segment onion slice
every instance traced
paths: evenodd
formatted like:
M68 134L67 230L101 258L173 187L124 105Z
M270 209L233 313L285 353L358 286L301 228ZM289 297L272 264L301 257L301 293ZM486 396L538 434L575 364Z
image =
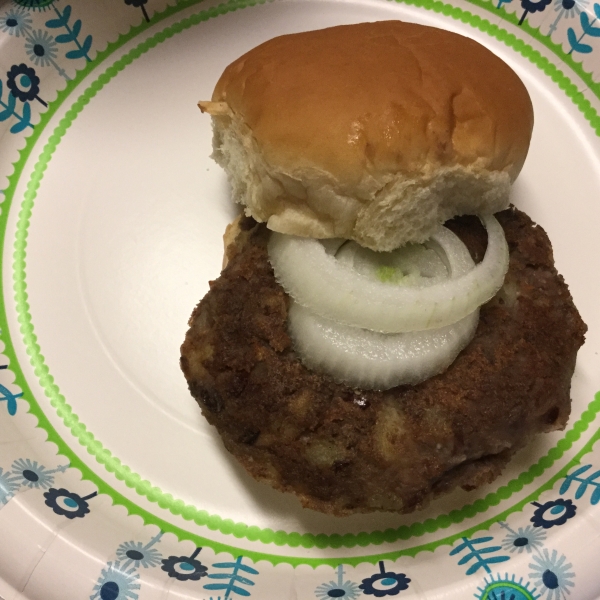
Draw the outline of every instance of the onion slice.
M461 276L471 270L475 264L467 248L457 235L445 227L440 227L435 236L423 244L409 244L390 252L376 252L360 246L355 242L346 242L333 254L338 262L348 266L359 274L365 275L372 279L407 286L431 286L448 278Z
M400 385L416 384L444 371L455 359L460 352L472 339L477 328L479 311L477 310L458 322L439 329L395 334L386 334L340 324L316 315L293 301L290 306L288 318L289 331L296 351L308 368L326 373L336 380L361 389L385 390Z
M268 245L269 257L277 279L286 291L294 300L322 317L344 324L386 333L395 333L439 328L457 322L475 311L478 307L492 298L502 285L508 266L509 257L508 248L502 227L494 217L490 215L480 217L488 233L488 244L483 261L468 271L465 252L452 264L451 253L446 255L450 264L450 277L433 285L407 286L386 283L357 272L328 253L318 240L286 235L272 232ZM431 239L445 250L451 237L446 234L449 230L441 228Z

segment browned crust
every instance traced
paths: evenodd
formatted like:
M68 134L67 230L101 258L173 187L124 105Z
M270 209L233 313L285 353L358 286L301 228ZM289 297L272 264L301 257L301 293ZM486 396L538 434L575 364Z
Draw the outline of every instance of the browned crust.
M182 350L181 367L207 421L216 426L226 446L255 478L297 495L305 507L336 515L382 510L408 512L426 504L433 497L460 485L468 490L495 479L515 451L538 433L564 428L570 412L569 392L577 351L583 342L586 329L572 301L567 286L554 268L551 247L545 232L522 213L513 209L498 214L510 247L510 266L504 287L482 310L476 337L446 372L416 386L402 386L383 392L353 390L305 368L294 354L286 328L288 298L275 280L266 256L267 229L248 218L241 222L241 232L228 253L230 263L194 311ZM449 224L463 238L477 261L485 251L485 232L476 219L463 217Z

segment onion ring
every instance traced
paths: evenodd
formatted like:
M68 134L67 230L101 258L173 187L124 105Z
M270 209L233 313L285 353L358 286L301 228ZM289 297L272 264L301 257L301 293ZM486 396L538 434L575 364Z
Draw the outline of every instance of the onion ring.
M385 390L400 385L414 385L444 371L474 336L478 323L479 309L456 323L438 329L394 334L386 334L340 324L316 315L293 301L288 313L288 324L295 350L308 368L326 373L336 380L361 389Z
M413 286L391 285L356 272L327 253L323 245L316 240L272 232L268 245L269 257L278 281L295 301L321 316L339 323L385 333L396 333L440 328L457 322L475 311L478 307L492 298L502 285L508 268L508 248L502 227L493 215L480 217L488 233L488 244L483 261L466 272L465 254L452 265L449 278L431 285ZM450 239L444 227L430 238L445 250ZM449 263L452 257L447 253Z

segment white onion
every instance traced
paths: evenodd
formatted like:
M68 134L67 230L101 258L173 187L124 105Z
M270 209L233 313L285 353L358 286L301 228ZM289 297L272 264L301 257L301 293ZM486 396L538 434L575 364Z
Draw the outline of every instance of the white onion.
M363 247L355 242L346 242L335 255L338 262L351 268L358 273L390 284L415 286L426 285L431 285L448 277L448 267L437 251L424 245L409 245L393 252L379 253Z
M338 262L349 267L357 273L387 284L394 284L406 286L431 286L448 278L461 276L471 270L475 264L465 244L451 230L441 226L434 236L423 244L409 244L391 252L376 252L361 246L354 242L348 242L341 246L334 255ZM387 281L381 275L381 268L389 269Z
M286 235L272 232L269 243L269 256L277 279L294 300L322 317L341 323L380 332L395 333L439 328L457 322L473 312L482 304L491 299L501 286L508 267L508 248L501 225L492 215L480 217L488 232L488 245L483 261L473 268L469 268L466 248L460 251L455 248L454 235L443 227L430 239L444 249L450 266L450 278L427 285L406 286L389 284L357 272L328 253L318 240Z
M296 351L302 358L303 363L309 368L327 373L335 379L354 387L382 390L405 384L416 384L444 371L474 336L478 321L478 310L454 324L434 330L393 334L386 334L339 324L314 314L297 303L292 302L289 312L289 329Z

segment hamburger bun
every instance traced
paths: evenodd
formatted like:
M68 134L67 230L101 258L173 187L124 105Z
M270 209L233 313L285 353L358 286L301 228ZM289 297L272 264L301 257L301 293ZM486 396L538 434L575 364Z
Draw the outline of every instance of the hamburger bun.
M478 42L448 31L402 21L386 21L337 27L277 37L258 46L229 65L217 83L211 102L200 102L200 107L213 115L213 157L227 172L235 200L245 206L246 214L277 232L317 238L342 237L375 250L390 250L408 242L424 242L439 224L459 214L493 213L508 207L510 185L523 167L533 127L533 108L526 88L509 66Z

